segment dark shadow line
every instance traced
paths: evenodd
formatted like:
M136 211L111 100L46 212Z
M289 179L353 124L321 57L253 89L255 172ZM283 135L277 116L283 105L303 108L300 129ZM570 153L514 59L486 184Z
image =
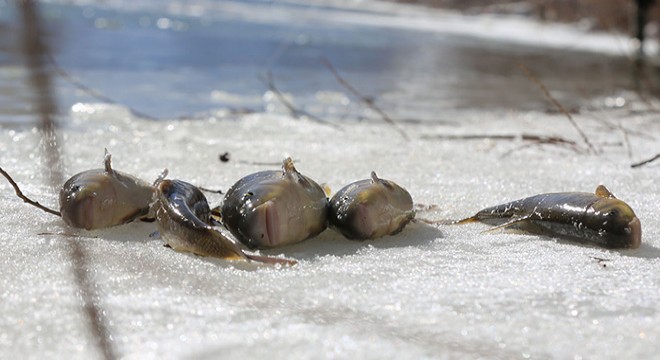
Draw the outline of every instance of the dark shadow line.
M29 79L35 95L34 100L39 118L39 127L43 141L42 154L46 159L49 172L48 177L53 187L59 187L63 181L63 168L60 156L60 145L57 139L57 125L53 118L56 113L56 104L52 95L50 71L46 66L45 59L48 52L42 40L44 32L42 30L36 2L32 0L18 1L22 17L23 29L22 45L29 72ZM93 337L96 341L103 358L109 360L118 358L110 340L110 336L103 312L95 299L94 284L89 274L87 256L81 244L75 239L69 242L74 279L83 301L83 310Z

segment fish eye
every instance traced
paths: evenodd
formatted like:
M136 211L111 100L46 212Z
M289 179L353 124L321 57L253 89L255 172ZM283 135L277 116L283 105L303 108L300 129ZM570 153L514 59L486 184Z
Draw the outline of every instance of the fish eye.
M606 215L609 217L616 217L618 215L618 211L616 210L612 210Z
M245 193L243 197L245 199L247 199L253 196L255 194L251 191L249 191Z

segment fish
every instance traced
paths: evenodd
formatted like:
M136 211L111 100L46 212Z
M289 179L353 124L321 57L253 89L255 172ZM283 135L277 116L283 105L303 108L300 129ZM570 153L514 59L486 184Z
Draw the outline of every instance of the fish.
M347 238L353 240L361 240L374 239L389 235L393 235L402 231L406 225L414 219L416 213L413 209L413 201L409 192L394 182L379 178L372 170L370 179L360 180L352 183L339 190L330 201L329 220L330 226L337 230Z
M178 252L187 252L206 257L211 257L229 260L246 260L272 264L295 265L297 261L287 259L257 255L246 252L243 246L220 228L212 226L211 211L205 196L198 188L191 184L181 180L172 180L158 179L156 185L155 199L153 206L159 233L169 247Z
M631 207L624 202L618 199L603 185L599 185L594 193L578 192L549 193L532 196L481 210L473 216L455 222L457 225L476 221L497 226L491 230L505 228L516 228L530 233L562 238L612 249L628 248L633 249L638 248L641 244L642 231L640 221Z
M223 224L241 242L250 248L275 248L303 241L319 234L327 227L328 200L324 189L313 180L297 171L291 158L287 157L283 161L281 171L273 170L262 171L245 176L233 185L226 193L220 211Z
M103 169L96 169L84 171L73 176L64 183L59 194L60 214L65 223L73 227L89 230L105 228L127 223L148 215L154 192L153 186L145 181L131 175L113 169L111 165L111 154L106 150Z

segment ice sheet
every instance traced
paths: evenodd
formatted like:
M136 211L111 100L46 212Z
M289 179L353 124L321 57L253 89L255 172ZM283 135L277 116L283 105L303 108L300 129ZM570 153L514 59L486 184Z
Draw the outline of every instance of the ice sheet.
M312 89L320 106L338 109L323 114L339 128L292 117L270 92L259 98L220 89L209 96L218 103L263 104L264 113L229 115L222 108L198 120L150 121L134 117L126 107L85 102L63 108L60 132L66 175L101 166L104 146L113 154L113 167L151 181L166 167L174 177L205 187L226 189L243 176L264 169L276 169L284 156L292 156L300 172L336 190L352 181L367 178L372 170L408 189L417 203L439 207L417 215L429 219L458 219L487 206L544 192L593 190L602 183L634 208L643 227L643 245L637 250L613 251L508 231L484 233L485 225L433 226L415 222L398 235L367 242L351 242L331 229L302 244L261 253L298 259L299 265L284 269L205 259L164 248L160 239L150 237L155 225L141 222L95 232L68 229L60 219L22 203L4 180L0 181L0 222L1 280L0 358L100 358L73 272L72 243L80 243L87 256L87 273L116 355L124 359L303 358L377 359L390 358L654 358L660 350L660 224L660 162L631 170L630 163L657 154L660 126L650 104L631 94L599 100L596 110L583 109L573 116L598 150L598 154L578 153L566 146L532 144L523 140L446 140L435 136L485 134L561 136L585 148L576 130L564 116L545 112L502 110L445 110L439 114L412 107L405 114L409 119L441 117L444 121L398 122L412 140L406 141L362 104L338 89ZM57 208L57 190L48 185L38 130L24 118L0 126L0 165L11 173L27 195ZM424 21L408 23L389 14L384 8L370 8L374 16L336 17L346 21L384 23L396 19L391 26L448 27L416 13ZM343 122L342 106L357 107L367 119ZM228 163L219 162L219 155L228 152L232 157ZM324 16L322 12L310 17L313 22ZM222 198L208 195L214 205Z
M422 135L471 133L476 127L494 134L505 125L515 133L562 134L579 142L570 124L561 116L538 113L463 113L460 128L437 125L401 125L413 140L405 141L390 128L374 122L341 124L341 130L276 113L194 121L153 122L131 118L127 110L118 106L79 104L61 131L67 175L100 166L104 146L113 153L115 168L152 180L166 166L172 177L223 190L245 174L275 166L253 166L241 161L278 162L286 154L297 160L298 170L336 190L355 179L366 178L371 170L406 187L418 203L439 205L439 209L417 215L432 219L465 217L482 207L538 193L553 191L591 191L602 182L634 208L643 224L643 246L637 250L613 251L556 241L548 238L504 232L481 234L484 225L449 226L409 225L401 234L370 242L350 242L331 229L302 244L268 252L300 260L296 267L283 269L232 264L177 253L163 247L161 240L149 238L154 224L137 223L102 231L89 232L66 229L61 220L20 202L5 181L0 182L2 270L3 316L0 321L1 356L90 358L98 353L80 308L81 300L71 274L70 242L79 242L87 253L98 302L109 324L112 342L123 359L248 357L253 358L450 358L650 358L656 354L660 343L658 301L660 242L658 164L632 170L624 147L606 145L623 137L586 113L576 119L603 153L596 155L578 154L556 146L534 146L503 155L523 142L457 141L422 139ZM5 127L0 130L0 164L14 175L27 194L56 207L56 193L44 183L37 130ZM622 117L626 128L658 135L658 123L646 116L626 116L623 112L608 114L610 120ZM638 135L632 143L635 158L657 150L657 143ZM232 161L221 164L218 154L230 152ZM39 235L43 233L73 233L77 236Z

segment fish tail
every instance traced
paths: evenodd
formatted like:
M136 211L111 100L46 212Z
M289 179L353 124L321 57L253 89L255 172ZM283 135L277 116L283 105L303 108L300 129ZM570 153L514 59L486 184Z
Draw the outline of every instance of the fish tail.
M274 265L278 264L286 266L293 266L297 264L297 261L289 259L265 256L256 255L252 254L244 253L247 259L258 262L266 264L270 264Z
M469 223L476 222L480 221L478 217L477 216L474 216L466 218L459 220L455 220L449 223L449 225L457 225Z

